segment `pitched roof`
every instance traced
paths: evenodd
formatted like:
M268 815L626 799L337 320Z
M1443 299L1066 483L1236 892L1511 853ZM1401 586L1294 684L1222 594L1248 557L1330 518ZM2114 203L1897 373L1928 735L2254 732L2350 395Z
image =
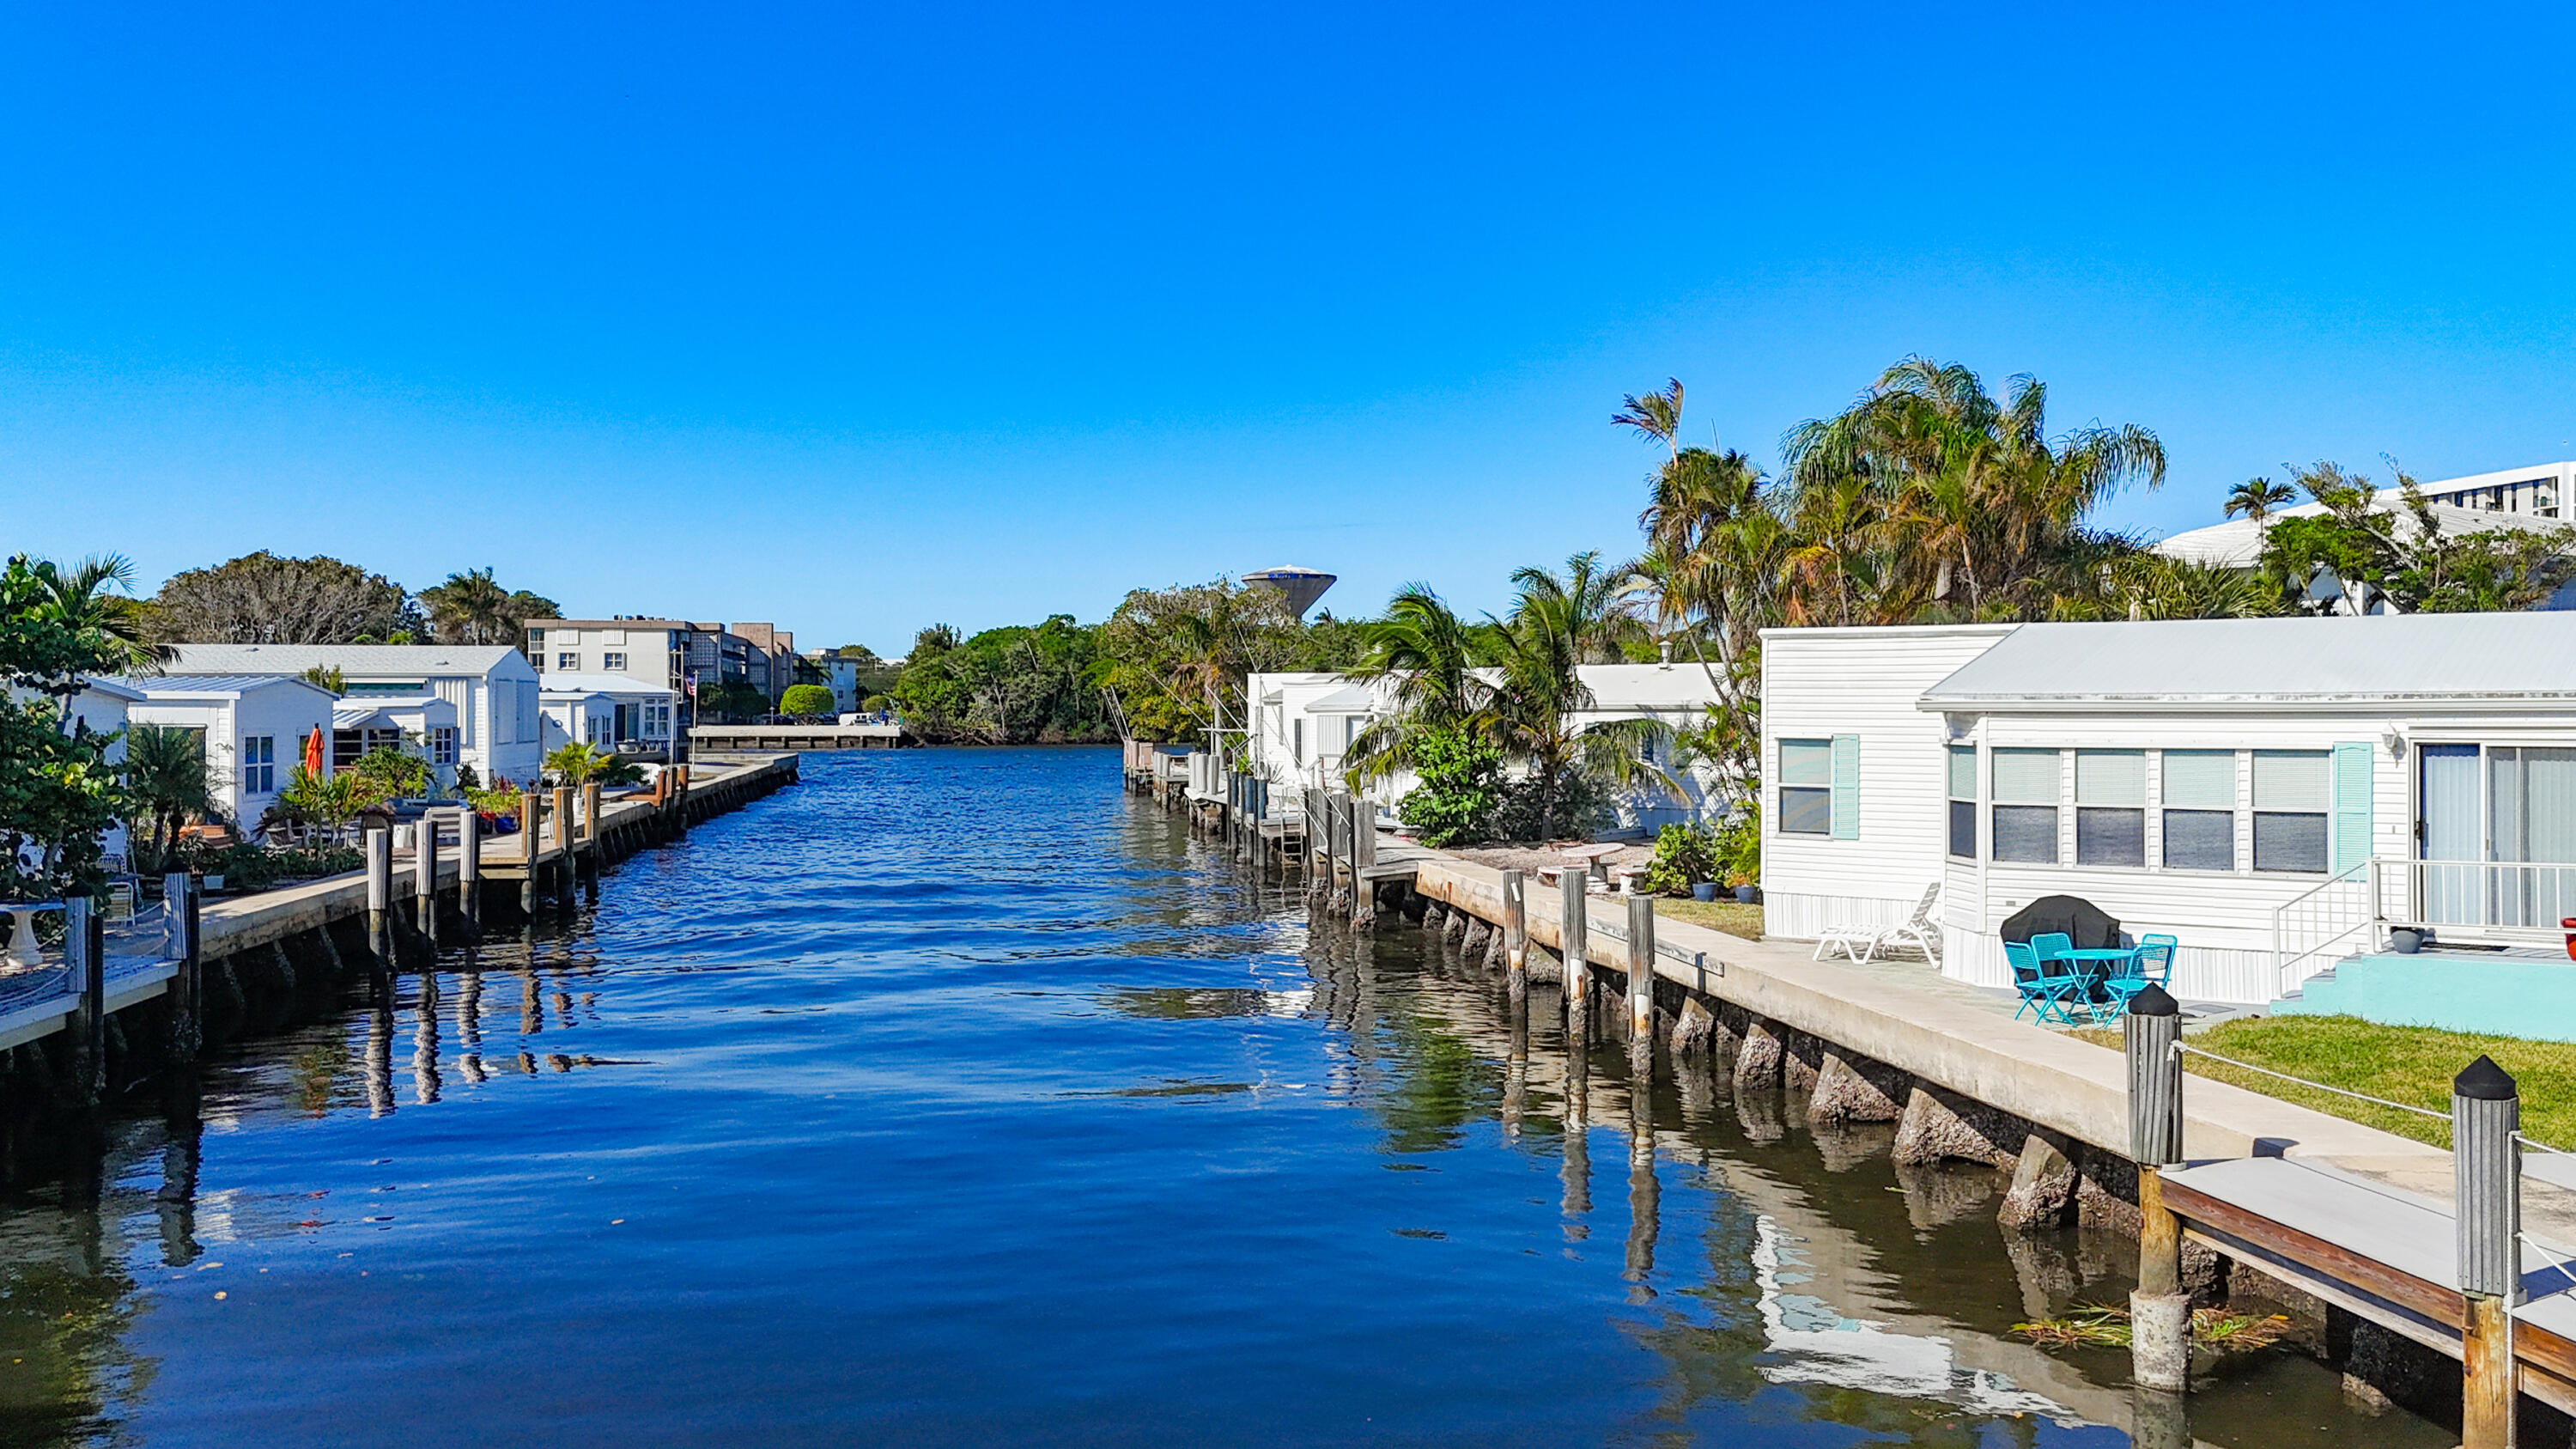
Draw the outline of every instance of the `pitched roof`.
M262 673L258 674L169 674L120 678L114 682L136 691L144 700L169 700L201 695L244 694L281 685L291 686L330 698L330 692L295 675Z
M2169 536L2152 546L2154 552L2190 562L2236 568L2251 568L2259 559L2270 523L2284 517L2316 517L2329 512L2322 504L2310 503L2275 510L2264 520L2241 518ZM2429 504L2429 509L2447 536L2506 529L2547 530L2567 528L2567 520L2443 504ZM2410 510L2393 495L2375 506L2391 515L2390 530L2401 540L2411 540L2420 530Z
M2576 622L2562 612L2529 612L2023 625L1922 695L1921 708L1972 711L2019 705L2047 709L2288 703L2576 701Z
M167 666L167 673L230 674L273 673L295 675L314 668L337 668L351 676L431 676L486 675L512 658L525 659L513 645L402 645L193 643L174 646L178 656Z

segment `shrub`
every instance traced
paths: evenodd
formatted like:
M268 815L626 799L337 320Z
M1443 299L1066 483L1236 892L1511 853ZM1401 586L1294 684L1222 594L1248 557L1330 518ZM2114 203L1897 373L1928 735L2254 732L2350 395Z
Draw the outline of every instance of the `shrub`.
M1642 887L1651 894L1686 895L1693 884L1718 879L1720 846L1718 833L1705 827L1687 824L1667 824L1660 829L1656 852L1643 877Z
M1398 803L1397 814L1427 845L1438 846L1490 838L1494 814L1502 799L1497 781L1501 764L1500 752L1489 742L1461 729L1431 730L1414 742L1414 764L1420 783Z
M1554 837L1560 839L1587 839L1610 827L1616 820L1616 808L1605 789L1587 776L1571 771L1560 777L1554 815ZM1494 819L1494 833L1498 838L1516 841L1538 841L1540 832L1540 789L1536 779L1521 779L1503 784Z
M780 698L779 713L792 717L829 715L835 712L835 696L828 686L809 684L797 684L789 687Z
M1761 876L1761 841L1758 804L1748 802L1739 808L1733 818L1718 832L1717 863L1727 884L1758 884Z

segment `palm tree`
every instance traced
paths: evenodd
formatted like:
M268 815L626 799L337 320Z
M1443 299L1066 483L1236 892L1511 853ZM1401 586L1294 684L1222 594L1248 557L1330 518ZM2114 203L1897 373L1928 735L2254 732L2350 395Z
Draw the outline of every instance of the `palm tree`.
M2224 509L2225 516L2232 517L2241 514L2250 520L2259 521L2267 518L2278 507L2288 503L2296 496L2293 488L2285 483L2276 483L2266 478L2257 477L2235 485L2228 495Z
M1553 837L1559 808L1576 778L1626 786L1650 779L1672 789L1671 779L1646 761L1650 750L1670 730L1651 718L1576 724L1577 717L1594 706L1594 697L1580 676L1580 666L1621 659L1618 645L1642 634L1640 622L1621 596L1620 582L1630 571L1603 569L1597 552L1572 555L1562 577L1543 568L1525 567L1514 572L1515 601L1497 638L1505 650L1488 726L1507 757L1526 763L1538 796L1538 836Z
M280 793L279 805L296 817L325 828L334 843L341 839L347 825L380 796L370 783L354 771L316 773L299 763L292 769L286 788Z
M32 568L43 592L46 612L71 629L94 633L104 643L103 654L112 671L128 674L158 673L175 655L173 648L150 640L148 618L141 600L132 597L133 564L121 554L89 556L67 567L45 560L33 561Z
M128 826L138 826L157 861L175 844L178 829L191 818L209 815L217 809L215 792L219 785L208 764L205 735L198 729L143 724L134 726L127 734L124 773L132 815Z
M496 582L494 569L488 567L453 573L441 584L422 591L418 598L427 607L434 636L445 642L473 644L516 642L520 621L511 615L513 596Z
M1408 584L1392 596L1384 619L1364 624L1365 660L1347 672L1354 680L1389 680L1393 708L1375 719L1347 748L1348 772L1354 784L1417 766L1416 747L1435 731L1458 730L1480 736L1491 735L1493 684L1475 672L1477 664L1499 655L1496 626L1468 624L1424 584Z

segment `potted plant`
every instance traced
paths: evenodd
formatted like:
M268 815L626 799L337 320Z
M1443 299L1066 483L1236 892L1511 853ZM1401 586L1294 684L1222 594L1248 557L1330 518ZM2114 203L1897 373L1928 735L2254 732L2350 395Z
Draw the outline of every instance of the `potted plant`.
M1716 901L1719 889L1718 883L1711 881L1697 881L1692 883L1690 890L1694 900L1705 903Z

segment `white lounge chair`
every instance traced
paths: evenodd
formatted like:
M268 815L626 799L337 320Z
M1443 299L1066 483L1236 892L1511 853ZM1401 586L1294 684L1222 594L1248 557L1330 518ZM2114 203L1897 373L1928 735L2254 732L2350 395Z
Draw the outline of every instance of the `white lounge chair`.
M1865 964L1874 959L1877 950L1905 944L1915 945L1932 963L1939 963L1939 929L1931 917L1942 886L1937 882L1928 887L1911 916L1904 923L1891 927L1827 927L1820 933L1813 959L1824 960L1829 950L1838 946L1854 964Z

